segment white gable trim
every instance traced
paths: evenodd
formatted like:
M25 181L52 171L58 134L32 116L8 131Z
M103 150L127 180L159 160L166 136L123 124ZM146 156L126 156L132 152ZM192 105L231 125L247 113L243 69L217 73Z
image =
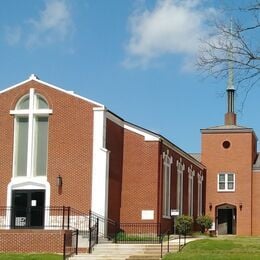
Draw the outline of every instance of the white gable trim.
M118 117L109 111L107 111L106 116L106 118L112 121L123 128L135 133L139 135L143 136L145 141L159 141L160 139L160 137L148 131L130 123L126 122L122 119Z
M13 89L29 82L33 80L41 84L45 85L49 87L67 94L71 96L75 97L93 104L97 106L103 107L104 109L104 105L103 105L99 103L81 96L72 92L73 91L68 91L61 88L57 86L53 85L41 80L36 77L32 75L28 79L12 86L5 89L1 91L0 90L0 94L2 94Z
M120 118L115 115L109 111L107 111L106 114L106 118L110 120L123 128L124 126L124 121Z
M135 133L140 135L143 136L145 141L159 141L160 139L159 137L154 134L149 133L149 132L132 125L128 123L124 123L124 128Z

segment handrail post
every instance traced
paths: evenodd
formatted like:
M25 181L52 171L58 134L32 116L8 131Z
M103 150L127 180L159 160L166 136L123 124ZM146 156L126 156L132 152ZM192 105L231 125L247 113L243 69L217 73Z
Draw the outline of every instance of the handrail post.
M115 221L114 230L114 242L117 243L117 227L118 223L116 222Z
M170 235L170 231L168 231L167 234L168 240L167 251L169 254L169 243Z
M160 234L161 247L161 259L163 256L163 245L162 236Z
M97 218L97 223L96 221L97 229L97 233L96 240L96 244L98 244L99 240L98 242L99 238L98 239L99 234L99 218Z
M79 231L80 230L76 229L76 253L75 251L76 255L78 255L78 241Z
M181 242L181 233L179 231L179 252L180 250L181 244L180 240Z
M91 246L92 242L91 244L92 236L92 231L90 227L89 232L89 248L88 252L90 255L92 247Z
M67 228L69 231L70 225L70 207L68 207L68 217Z
M66 234L64 231L63 242L63 260L67 259L66 258Z

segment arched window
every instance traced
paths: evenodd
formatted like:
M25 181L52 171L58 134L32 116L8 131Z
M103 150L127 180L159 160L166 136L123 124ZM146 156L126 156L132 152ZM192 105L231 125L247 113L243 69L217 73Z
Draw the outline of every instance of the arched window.
M46 176L47 172L47 159L48 137L48 120L49 114L53 112L49 107L47 101L43 97L36 93L34 89L30 89L29 94L21 98L18 102L15 109L10 112L14 116L14 124L15 128L14 133L14 147L13 170L13 177L27 177Z
M203 204L202 206L203 186L203 175L200 171L200 173L197 173L198 183L198 216L201 216L203 212L202 213Z
M177 197L176 205L177 203L177 208L179 211L179 215L182 215L183 213L183 173L185 169L185 165L182 161L182 159L181 157L179 161L178 159L176 163L177 169Z
M188 166L188 171L189 175L188 180L189 178L188 191L188 212L189 216L193 216L193 208L194 200L193 202L194 198L193 194L194 192L194 186L193 188L194 183L195 169L194 171L192 164L189 168Z
M163 156L163 208L162 213L163 211L163 217L170 217L170 213L171 199L170 201L171 195L171 167L173 160L172 156L169 156L169 150L167 150L166 154L164 151Z

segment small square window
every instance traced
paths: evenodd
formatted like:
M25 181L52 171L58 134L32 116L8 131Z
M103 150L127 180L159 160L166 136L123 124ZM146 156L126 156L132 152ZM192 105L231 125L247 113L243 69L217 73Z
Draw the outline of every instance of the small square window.
M233 173L222 173L218 174L218 185L217 187L218 191L225 192L230 192L235 191L235 174Z

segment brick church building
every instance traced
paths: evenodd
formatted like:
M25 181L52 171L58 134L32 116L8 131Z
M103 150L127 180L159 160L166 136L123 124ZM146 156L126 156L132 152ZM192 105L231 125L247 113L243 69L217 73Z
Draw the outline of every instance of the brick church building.
M257 220L260 215L260 192L258 188L260 184L260 160L257 150L257 139L253 129L237 125L234 110L234 88L229 86L227 90L228 108L224 125L201 130L202 138L202 147L201 154L191 155L181 149L165 137L124 120L103 105L43 81L32 74L29 79L1 91L0 96L0 202L1 209L0 214L0 228L10 229L21 228L47 228L50 217L49 209L64 205L86 214L90 210L106 219L110 219L119 223L160 223L162 230L172 229L173 222L172 213L191 215L194 219L203 214L209 214L214 220L213 228L219 234L260 235L260 225ZM55 219L59 217L56 212Z
M126 121L110 111L103 105L40 80L35 75L31 75L29 79L8 88L0 92L0 161L0 206L8 208L11 212L2 214L2 223L11 228L25 228L46 227L47 215L46 209L64 205L85 213L91 210L104 218L110 219L119 223L160 223L162 230L172 229L172 211L191 216L195 218L204 213L205 203L206 172L203 164L164 137Z

